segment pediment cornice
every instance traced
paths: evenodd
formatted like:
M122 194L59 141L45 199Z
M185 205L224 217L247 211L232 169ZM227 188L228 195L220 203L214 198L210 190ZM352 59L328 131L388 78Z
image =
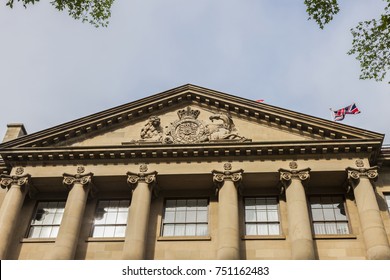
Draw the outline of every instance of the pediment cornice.
M101 132L112 128L130 123L149 116L158 114L176 106L191 105L205 106L212 109L225 111L235 116L239 116L263 124L275 127L282 130L304 133L318 139L337 140L360 139L383 139L384 135L318 118L269 105L249 100L224 93L188 84L129 103L82 118L10 141L0 144L0 151L8 148L35 147L53 147Z

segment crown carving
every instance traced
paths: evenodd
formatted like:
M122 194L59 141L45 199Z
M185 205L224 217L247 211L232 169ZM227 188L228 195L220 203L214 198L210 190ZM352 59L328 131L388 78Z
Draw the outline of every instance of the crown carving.
M185 119L197 119L198 115L199 117L200 111L198 110L194 110L189 107L189 106L185 109L179 110L178 113L177 113L180 120Z

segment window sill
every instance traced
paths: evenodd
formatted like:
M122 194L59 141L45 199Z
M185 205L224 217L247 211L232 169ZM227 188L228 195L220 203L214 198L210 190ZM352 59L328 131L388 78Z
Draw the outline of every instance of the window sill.
M325 235L327 234L323 234L321 235L314 235L314 239L316 240L325 239L356 239L357 237L355 235L351 234L341 234L339 235L335 234L331 234Z
M86 239L86 242L124 242L125 238L123 237L90 237Z
M56 238L24 238L19 241L22 243L55 243Z
M254 236L244 236L240 239L245 240L284 240L287 238L283 235L268 235L260 236L262 235L258 235Z
M174 236L172 237L158 237L157 241L210 241L211 239L211 237L209 236Z

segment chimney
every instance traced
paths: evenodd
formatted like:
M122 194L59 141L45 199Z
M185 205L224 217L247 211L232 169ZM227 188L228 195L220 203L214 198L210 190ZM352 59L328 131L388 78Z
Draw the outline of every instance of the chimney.
M13 123L7 125L7 130L3 139L3 143L8 141L13 140L22 136L27 135L26 129L22 123Z

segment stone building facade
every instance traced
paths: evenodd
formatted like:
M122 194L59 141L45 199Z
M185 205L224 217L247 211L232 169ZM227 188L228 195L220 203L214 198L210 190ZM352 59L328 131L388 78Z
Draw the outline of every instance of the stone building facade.
M390 193L390 147L383 147L384 135L302 114L193 85L186 85L29 135L21 124L9 125L3 142L0 146L0 185L0 259L159 259L309 259L390 259L390 219L389 215Z

